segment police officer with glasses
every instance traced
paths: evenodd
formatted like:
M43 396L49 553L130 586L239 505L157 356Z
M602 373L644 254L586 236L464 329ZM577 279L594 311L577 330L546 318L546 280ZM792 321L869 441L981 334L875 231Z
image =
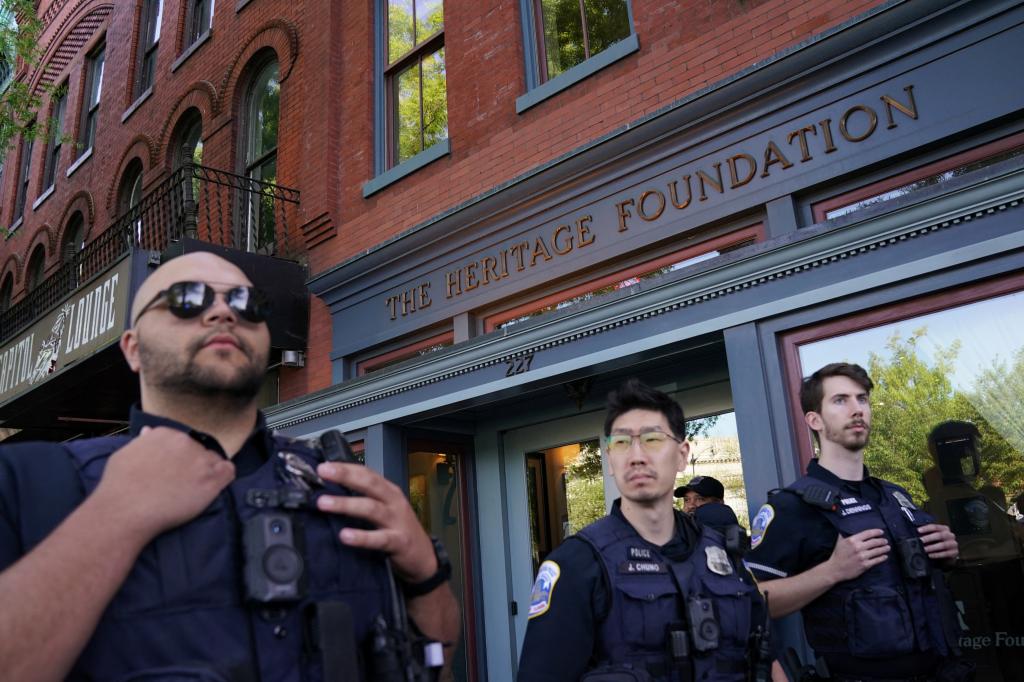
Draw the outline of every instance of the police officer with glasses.
M764 604L751 577L717 531L703 526L672 506L676 474L686 466L689 451L682 408L667 395L632 379L610 395L604 429L608 464L621 496L613 503L611 513L566 539L540 566L532 592L528 624L518 672L520 682L587 680L597 682L712 680L746 682L757 669L766 680L769 660L754 660L767 650Z
M800 397L805 419L819 445L820 455L809 463L806 475L770 497L752 521L751 550L745 561L767 596L772 616L778 618L801 610L807 639L821 660L806 679L828 679L845 682L958 682L973 679L971 665L956 655L956 615L940 569L958 557L958 543L950 529L919 508L902 487L871 475L863 460L870 436L872 409L869 396L874 384L862 366L838 362L821 368L803 382Z
M192 680L227 682L381 679L405 662L388 661L388 649L417 637L398 621L406 613L427 638L446 644L457 638L460 616L447 580L451 570L442 548L425 533L401 490L372 470L346 460L336 438L328 449L278 436L268 430L256 402L270 354L267 299L236 266L211 253L191 253L171 260L153 272L140 288L120 344L127 363L140 377L141 403L130 412L130 434L66 443L27 443L0 448L0 677L12 680Z

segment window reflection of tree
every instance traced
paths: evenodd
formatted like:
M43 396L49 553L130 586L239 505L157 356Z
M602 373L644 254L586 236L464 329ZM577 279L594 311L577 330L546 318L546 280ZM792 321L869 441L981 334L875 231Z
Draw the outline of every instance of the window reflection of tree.
M863 364L876 384L872 394L873 418L871 439L865 458L873 474L893 481L907 488L918 501L927 497L921 475L934 464L927 450L927 434L936 424L949 420L963 420L975 423L981 434L981 471L976 484L1003 487L1010 497L1024 489L1024 347L1019 340L1019 323L1004 311L1020 310L1024 293L1015 293L913 318L908 321L850 333L801 346L800 352L803 374L816 370L827 355L830 361L846 360ZM885 341L875 341L881 333L886 333Z
M535 0L535 16L540 17L539 42L544 52L541 59L541 80L548 80L601 52L613 44L629 36L631 32L626 0Z
M447 116L443 5L440 0L389 0L387 8L388 52L385 73L388 84L391 133L390 165L397 165L448 137Z

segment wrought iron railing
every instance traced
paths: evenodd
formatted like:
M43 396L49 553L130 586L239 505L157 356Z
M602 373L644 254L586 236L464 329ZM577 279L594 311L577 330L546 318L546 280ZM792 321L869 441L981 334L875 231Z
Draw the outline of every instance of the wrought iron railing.
M199 165L186 164L142 197L139 203L117 218L107 229L77 252L68 254L59 269L6 310L0 313L0 342L6 341L51 309L70 293L113 264L132 248L163 251L173 242L188 237L215 244L263 253L289 255L288 228L289 214L299 202L299 191L278 185Z

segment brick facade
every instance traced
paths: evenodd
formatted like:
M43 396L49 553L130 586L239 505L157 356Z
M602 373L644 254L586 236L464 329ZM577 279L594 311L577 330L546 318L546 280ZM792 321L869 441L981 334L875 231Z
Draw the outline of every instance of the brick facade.
M281 94L278 183L301 190L301 203L289 228L289 246L317 273L558 158L881 4L880 0L744 0L702 1L631 0L639 50L524 112L516 113L515 101L526 89L519 1L446 2L445 37L450 154L364 199L362 186L374 176L374 6L371 0L356 2L258 0L217 2L210 36L183 59L184 0L165 0L153 91L142 103L131 102L140 1L60 0L39 5L46 23L40 67L18 77L70 85L64 133L78 139L87 55L105 36L107 60L93 155L66 176L80 151L65 144L52 194L33 208L42 190L44 141L35 144L24 222L0 247L0 279L13 272L15 301L23 294L28 256L37 243L45 244L48 273L60 264L59 244L73 212L82 211L90 239L117 218L119 188L126 169L135 158L142 162L145 187L153 187L170 173L182 116L194 109L201 115L205 166L239 172L240 104L262 57L272 50L280 64ZM306 368L281 370L281 399L293 398L331 384L331 321L326 305L313 301ZM0 192L0 224L12 225L19 147L16 140L7 156Z

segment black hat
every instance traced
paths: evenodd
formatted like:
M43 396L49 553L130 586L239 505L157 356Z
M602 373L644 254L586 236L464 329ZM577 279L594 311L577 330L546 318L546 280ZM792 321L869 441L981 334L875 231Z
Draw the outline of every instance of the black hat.
M697 476L690 480L685 486L681 486L675 489L674 496L680 498L690 491L695 492L703 497L724 499L724 487L722 483L713 477L707 476Z

